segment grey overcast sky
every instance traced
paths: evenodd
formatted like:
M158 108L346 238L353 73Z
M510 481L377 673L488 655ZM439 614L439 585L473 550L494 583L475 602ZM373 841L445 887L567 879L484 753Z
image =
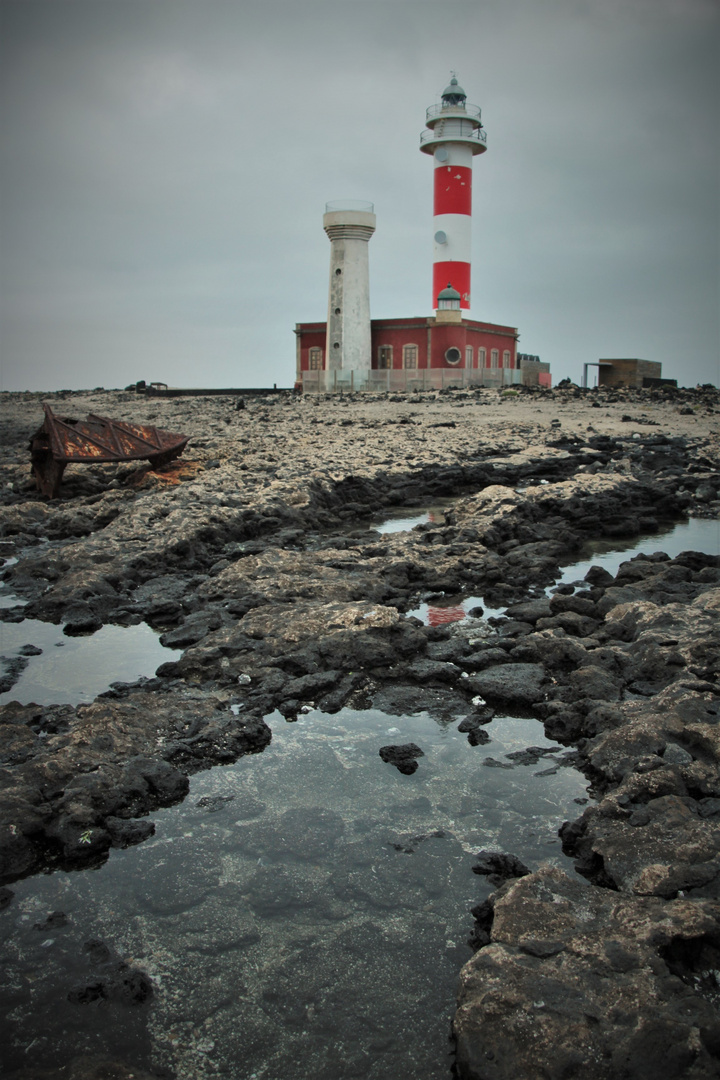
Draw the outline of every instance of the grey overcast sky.
M511 324L520 330L520 349L551 363L553 379L581 377L583 362L611 356L654 359L682 385L718 381L719 3L713 0L297 0L0 0L2 49L2 337L2 388L42 390L122 386L142 378L183 386L291 386L294 378L296 321L325 320L330 246L321 226L325 201L353 198L374 201L378 228L370 244L371 307L374 318L431 314L432 160L417 150L426 107L437 101L453 70L484 118L489 152L474 160L472 318Z

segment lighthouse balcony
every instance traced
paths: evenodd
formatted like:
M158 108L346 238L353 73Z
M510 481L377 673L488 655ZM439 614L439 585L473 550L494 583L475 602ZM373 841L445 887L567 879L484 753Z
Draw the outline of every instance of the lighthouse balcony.
M435 130L424 130L420 136L420 150L431 155L439 145L450 143L471 145L473 156L487 151L487 133L482 127L471 131L459 132L449 132L443 129Z
M481 111L480 107L470 104L458 105L436 104L426 109L426 122L429 126L433 126L440 119L452 117L457 117L466 118L474 121L477 126L481 126Z

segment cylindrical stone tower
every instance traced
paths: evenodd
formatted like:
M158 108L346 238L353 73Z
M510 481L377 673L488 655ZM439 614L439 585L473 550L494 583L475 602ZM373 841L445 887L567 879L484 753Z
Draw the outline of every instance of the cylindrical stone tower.
M330 274L326 347L326 369L331 370L369 370L371 366L371 340L368 243L375 230L376 220L372 203L347 201L327 204L322 224L331 242Z
M441 103L426 110L426 130L421 134L420 147L422 152L434 155L434 195L433 308L437 308L438 294L449 284L461 294L460 307L466 309L470 308L471 224L472 192L472 157L486 151L486 133L482 127L480 107L466 104L466 95L454 75L443 93Z

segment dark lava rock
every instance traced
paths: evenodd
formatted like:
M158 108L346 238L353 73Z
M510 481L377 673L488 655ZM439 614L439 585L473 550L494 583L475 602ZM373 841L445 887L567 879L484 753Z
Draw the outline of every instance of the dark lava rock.
M102 627L104 621L86 604L77 604L68 609L64 614L64 620L63 633L68 636L81 636L94 633Z
M392 715L413 715L420 712L426 712L434 717L453 722L459 715L468 714L472 709L466 698L453 689L397 684L388 684L379 688L372 696L371 703L373 708ZM471 680L462 680L463 685L467 685Z
M31 644L27 644L22 646L19 650L19 654L23 656L36 656L42 654L42 649L38 647Z
M12 689L29 662L27 658L23 656L15 657L0 657L2 663L5 670L0 679L0 693L5 693Z
M591 585L605 587L613 582L613 576L604 568L598 565L593 565L587 572L584 579Z
M711 902L665 901L655 897L639 897L584 885L555 868L547 868L504 885L493 898L482 936L491 947L481 947L462 970L454 1028L457 1050L457 1073L462 1080L513 1080L540 1077L550 1080L581 1077L585 1080L714 1080L717 1076L720 1030L715 1003L716 986L705 988L702 972L714 969L718 961L716 908Z
M384 762L393 764L403 774L409 775L417 771L418 765L415 759L425 754L414 742L409 744L383 746L379 750L379 755Z
M160 642L165 648L182 649L195 644L212 631L219 629L222 623L222 617L218 611L213 610L195 612L187 616L180 626L163 634L160 638Z
M458 726L458 731L462 733L471 732L476 730L483 725L491 722L495 715L495 710L488 707L481 707L461 721Z
M522 750L508 753L506 757L519 765L524 765L537 764L545 755L552 754L556 748L550 747L536 747L528 747Z
M214 795L202 797L196 804L197 807L204 810L209 813L215 813L222 809L230 802L234 801L234 795Z
M528 867L518 858L511 854L481 850L476 857L478 861L472 868L473 872L479 875L487 876L489 881L494 885L499 885L510 879L523 877L531 873Z
M486 731L481 728L475 728L468 733L468 743L472 746L484 745L490 742L490 736Z
M525 601L508 607L506 613L510 616L516 619L527 622L534 623L540 618L549 617L552 613L550 599L543 597L535 600Z
M91 967L97 969L89 979L71 990L68 994L68 999L71 1003L81 1005L101 1001L110 1001L129 1006L136 1006L148 1003L153 995L153 985L146 973L122 961L103 942L92 940L85 943L83 950L87 957Z
M490 700L506 701L513 704L529 706L541 701L544 696L543 684L545 677L544 667L540 664L517 664L509 663L488 668L467 680L474 692Z
M39 931L43 931L62 928L68 924L68 918L64 912L60 911L50 913L42 923L36 923L33 928Z
M111 846L115 848L126 848L142 842L155 834L155 823L146 819L134 820L128 820L110 816L106 819L104 825L111 838Z

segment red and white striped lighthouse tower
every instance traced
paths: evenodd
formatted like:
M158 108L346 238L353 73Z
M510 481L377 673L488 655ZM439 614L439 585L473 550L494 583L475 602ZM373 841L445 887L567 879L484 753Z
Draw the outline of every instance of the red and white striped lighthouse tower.
M421 135L420 150L434 156L434 194L433 309L438 307L438 293L449 285L459 292L461 308L470 309L472 174L472 157L486 151L486 134L482 126L480 108L466 103L466 95L454 75L442 95L441 104L429 107L426 112L426 129Z

